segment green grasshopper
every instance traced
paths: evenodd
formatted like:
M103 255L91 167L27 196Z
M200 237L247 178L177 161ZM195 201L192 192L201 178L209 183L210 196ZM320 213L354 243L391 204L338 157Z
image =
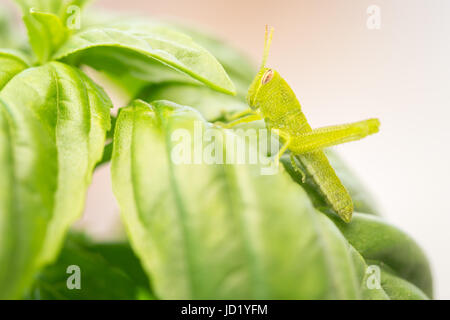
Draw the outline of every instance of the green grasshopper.
M282 138L283 144L275 158L277 162L289 148L291 155L291 162L294 168L302 174L304 183L305 174L296 164L294 156L297 156L303 165L303 167L316 183L328 203L337 214L346 222L350 222L353 211L353 203L349 194L337 176L322 149L328 147L361 139L371 134L378 132L380 123L378 119L373 119L347 124L325 127L317 129L312 129L301 109L301 105L290 87L277 71L265 66L269 53L273 32L273 27L269 33L266 25L264 52L261 66L248 91L247 102L250 108L231 116L225 127L229 128L238 124L260 120L264 120L267 128Z

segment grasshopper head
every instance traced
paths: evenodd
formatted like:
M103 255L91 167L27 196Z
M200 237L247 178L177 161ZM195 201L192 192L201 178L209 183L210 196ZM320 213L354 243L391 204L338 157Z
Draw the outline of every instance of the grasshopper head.
M255 110L259 108L259 101L258 97L265 96L260 94L270 89L273 79L278 76L278 73L274 70L270 68L262 67L258 73L255 77L248 91L247 102L250 107Z
M270 28L270 33L268 27L266 24L265 41L264 50L262 63L260 69L258 73L255 77L248 91L247 100L248 105L253 109L259 109L258 96L262 88L267 89L270 85L272 79L278 74L275 70L265 67L268 56L270 48L273 32L274 28Z

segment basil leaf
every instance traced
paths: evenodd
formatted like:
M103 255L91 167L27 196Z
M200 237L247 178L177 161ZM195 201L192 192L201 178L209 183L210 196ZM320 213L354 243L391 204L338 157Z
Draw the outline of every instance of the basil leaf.
M83 27L90 27L113 24L117 20L123 21L120 25L134 26L135 29L142 30L152 29L156 26L177 30L191 37L195 42L203 47L210 52L221 63L233 82L237 87L237 92L240 98L245 98L249 86L256 72L254 67L246 56L222 41L216 39L212 36L199 30L176 23L158 20L138 19L125 16L96 13L92 15L84 16ZM104 69L108 70L108 76L114 80L114 83L125 89L130 96L134 98L148 85L162 84L166 82L174 82L178 84L199 84L194 79L176 72L163 66L159 63L149 63L135 59L131 60L127 57L127 53L112 52L106 48L99 54L93 54L89 55L89 65L97 69ZM104 68L105 63L115 67ZM128 64L135 64L131 70Z
M151 30L156 27L172 29L189 36L197 43L209 51L222 65L233 81L238 83L238 87L241 95L246 95L249 86L257 71L251 61L242 53L223 41L219 40L214 36L198 29L174 21L152 20L133 17L131 20L130 17L114 14L95 13L84 17L83 26L92 27L102 25L111 25L118 20L122 21L119 25L124 26L133 27L133 29L142 31Z
M104 92L80 71L64 64L54 62L41 67L28 69L13 78L0 92L1 141L0 146L1 183L0 194L0 276L0 298L19 298L31 282L34 274L43 266L53 260L58 252L68 228L80 215L83 209L86 190L90 182L93 168L102 155L106 132L110 125L109 109L112 103Z
M130 106L121 109L116 125L112 163L113 190L120 205L123 219L128 231L132 245L152 281L156 295L163 299L198 299L253 298L276 299L322 299L329 298L350 299L360 297L359 287L346 241L332 222L325 216L313 208L305 192L298 186L292 183L286 173L270 176L260 175L259 166L245 165L174 164L170 157L172 147L171 134L178 129L193 131L196 123L201 123L204 129L208 126L197 111L165 101L159 101L149 104L137 101ZM221 131L225 139L232 137L226 131Z
M336 152L331 149L326 149L324 151L332 166L335 170L339 178L348 191L352 198L354 206L354 211L359 212L372 214L376 215L380 215L379 210L373 197L369 191L358 178L343 161Z
M151 101L167 99L181 105L192 106L201 113L203 117L209 121L217 120L227 114L231 114L248 108L247 104L237 97L235 97L211 90L207 87L193 84L178 83L168 82L170 83L157 84L147 87L145 91L141 96L145 101Z
M368 283L371 279L369 279L368 267L369 267L363 257L349 244L349 250L352 257L359 282L362 296L362 299L367 300L388 300L392 298L389 296L381 285L381 279L374 279L379 283L373 283L373 286L369 286ZM378 286L375 285L378 284Z
M425 293L415 286L409 282L401 278L394 275L385 269L381 268L381 285L384 291L389 295L391 299L396 300L429 300L429 297Z
M0 89L4 87L14 76L22 71L28 67L28 65L23 56L18 52L11 50L0 49Z
M120 59L115 60L113 55L109 54L108 63L103 66L103 71L109 71L116 66L109 61L116 61L120 64L127 63L132 72L141 73L145 71L135 67L143 62L156 61L164 64L188 75L214 89L230 94L235 94L234 86L223 68L211 54L197 44L189 37L164 27L158 26L148 27L144 30L132 25L113 25L109 27L97 27L89 28L71 36L68 40L55 54L53 58L57 60L68 59L73 63L83 63L89 65L92 57L98 61L98 57L103 55L107 50L97 50L106 47L108 52L119 52ZM127 58L123 59L125 54ZM94 64L97 68L100 66Z
M248 57L226 43L218 39L214 36L197 29L176 23L171 23L169 25L192 37L196 42L212 53L223 66L230 77L236 85L239 96L245 98L249 87L253 79L257 72L256 68L248 58Z
M137 299L143 294L151 296L148 280L138 260L127 243L95 243L77 234L72 234L66 240L63 248L56 262L44 269L37 278L27 297L29 299L59 300L78 299ZM72 265L79 267L80 275L80 290L68 289L67 284L68 277L67 268Z
M379 215L378 210L372 197L355 175L350 171L335 153L328 149L324 151L337 175L348 192L352 199L355 211ZM292 165L290 154L286 154L281 159L281 161L293 180L301 186L308 194L314 206L319 210L326 213L332 212L336 214L318 185L315 180L308 172L305 168L301 170L307 174L303 182L303 174L294 168ZM300 168L303 168L303 163L298 159L297 164Z
M65 40L69 34L69 29L65 26L67 25L69 16L74 14L73 9L74 7L81 11L81 7L88 1L85 0L15 0L21 8L23 13L23 20L26 26L30 44L40 64L47 62L55 51Z
M433 294L433 287L430 267L426 257L422 250L408 235L378 218L371 215L356 213L349 224L341 222L336 218L332 216L332 218L351 245L367 260L374 261L390 268L404 279L412 283L425 293L428 297L432 298Z
M31 9L30 13L24 16L23 19L28 31L28 35L31 46L40 63L44 63L48 61L54 50L66 39L67 31L59 17L51 13L39 12Z
M29 13L24 15L23 20L27 28L30 43L33 50L41 64L47 62L54 51L65 39L67 35L67 31L60 18L55 14L36 11L31 8Z
M89 0L14 0L19 5L22 10L23 14L28 14L30 11L30 9L34 9L35 11L39 11L53 14L59 17L64 21L68 13L68 8L71 6L77 6L80 8L84 7Z
M152 84L175 83L188 83L201 85L201 83L193 78L153 59L143 58L141 54L118 48L112 50L108 47L97 47L89 49L89 54L87 54L81 59L83 63L99 71L116 87L124 90L131 100L136 98L144 93L148 91L148 86Z

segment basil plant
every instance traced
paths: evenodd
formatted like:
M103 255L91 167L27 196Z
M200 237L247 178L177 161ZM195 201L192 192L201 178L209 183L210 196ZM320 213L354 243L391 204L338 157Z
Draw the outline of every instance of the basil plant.
M423 252L413 239L381 218L369 194L333 152L327 151L330 160L353 199L355 212L351 223L344 223L330 210L314 183L303 179L284 157L277 174L263 175L259 164L225 163L175 163L171 157L177 142L173 133L195 134L195 130L215 128L216 137L226 141L239 134L213 125L235 112L246 109L245 94L257 70L244 56L209 34L172 22L98 15L83 11L85 0L15 0L21 11L27 35L17 34L4 9L0 17L0 208L0 299L431 299L433 292L430 268ZM114 193L127 235L126 242L97 242L78 232L71 231L71 226L82 215L93 172L101 165L110 162ZM125 93L129 100L128 106L115 105L101 86L107 84L109 89ZM89 69L98 70L95 80L85 72ZM229 147L224 143L220 153L230 154ZM256 148L254 140L248 148Z

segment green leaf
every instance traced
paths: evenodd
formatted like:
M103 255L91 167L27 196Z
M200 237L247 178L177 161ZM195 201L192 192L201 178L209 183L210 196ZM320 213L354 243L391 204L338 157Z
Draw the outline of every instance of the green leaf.
M247 91L257 71L252 62L242 53L225 42L212 35L193 27L180 24L176 22L166 22L166 25L190 36L199 44L213 54L222 65L232 80L236 84L239 97L245 98L247 94ZM145 24L147 22L140 22L141 24ZM165 22L157 22L162 24Z
M24 15L23 18L25 24L27 28L29 39L31 46L38 59L41 64L47 62L54 51L67 37L67 30L61 20L57 15L50 13L36 11L35 9L30 9L29 13Z
M18 52L11 50L0 49L0 89L2 89L14 76L22 71L28 67L26 60L26 58L22 56L20 52Z
M255 76L257 71L253 63L243 54L226 43L220 40L215 36L206 33L197 29L187 27L179 25L176 25L181 29L179 30L189 35L201 45L210 51L221 63L227 71L230 74L235 76L235 78L239 79L246 83L246 90L247 90Z
M380 286L369 287L368 284L370 274L368 272L368 266L366 262L362 256L349 244L349 250L352 257L359 282L361 292L362 296L362 299L367 300L387 300L391 299L381 285L381 279L377 279Z
M376 215L380 215L379 210L373 197L370 192L363 184L360 180L343 161L336 152L331 149L325 149L325 153L330 162L330 163L335 170L339 178L350 194L354 205L354 211L359 212L372 214Z
M90 65L94 58L92 65L107 72L116 67L116 61L119 67L126 66L138 75L143 73L148 76L141 66L152 61L156 61L186 74L216 90L231 94L235 93L234 85L219 62L208 52L197 44L189 37L165 27L157 26L148 26L144 29L131 25L113 25L109 27L97 27L89 28L73 35L55 54L53 58L57 60L68 59L72 63L81 63ZM106 55L106 61L104 65L98 65L99 58Z
M32 299L56 300L103 299L135 299L144 293L151 296L148 280L138 260L127 243L95 243L79 235L70 235L67 239L57 261L43 270L36 279L27 298ZM69 275L66 268L74 264L80 268L80 283L81 287L79 290L66 288Z
M353 257L353 259L361 285L362 298L365 300L384 300L388 299L395 300L428 300L429 298L419 289L411 283L407 281L387 270L388 267L382 263L379 265L373 261L370 261L370 266L368 264L360 254L351 245L349 249ZM374 267L378 267L378 274L373 272L369 267L373 268Z
M270 176L260 175L259 166L243 165L173 164L170 157L173 145L171 134L178 129L192 131L197 122L204 128L208 126L196 110L163 101L148 104L137 101L132 106L121 109L116 126L112 164L113 189L122 211L122 216L134 249L140 258L153 283L156 295L163 299L183 298L188 299L256 298L275 299L324 299L328 298L347 299L357 298L360 294L355 273L345 239L331 221L321 213L314 210L306 194L300 187L292 183L286 173ZM235 137L222 131L225 139Z
M226 114L231 114L248 108L247 104L239 98L211 90L207 87L193 84L178 83L168 82L170 83L157 84L146 88L145 93L142 93L142 98L146 101L164 100L165 99L169 100L181 105L192 106L201 113L203 117L209 121L218 120Z
M77 6L80 8L84 7L90 0L14 0L19 5L22 10L23 14L28 14L30 11L30 9L35 9L34 10L53 14L59 17L64 21L68 13L68 8L71 6Z
M125 15L106 13L88 12L88 15L84 17L83 26L92 27L102 25L110 25L119 20L122 21L121 25L133 26L136 30L150 30L156 26L172 29L189 36L197 43L209 51L222 65L234 83L237 83L240 94L245 96L249 86L257 71L251 61L241 52L227 43L219 39L213 35L199 29L174 21L157 20L153 19L134 17L130 19L130 17ZM174 81L180 80L176 78Z
M175 83L189 83L202 85L200 82L191 77L153 59L145 58L140 54L118 48L112 51L110 47L89 48L89 54L82 57L82 63L87 65L99 71L116 87L124 90L131 100L141 95L149 90L147 87L152 84Z
M425 255L420 247L406 234L393 226L374 216L365 214L355 214L351 222L347 224L340 222L337 218L332 217L339 228L349 242L366 260L378 263L388 267L394 272L402 278L416 286L432 299L433 293L432 277L429 264Z
M370 267L377 267L379 273L372 272L376 269L369 269L369 265L359 253L350 245L350 251L353 257L354 263L359 277L361 281L361 287L363 299L368 300L384 300L388 299L395 300L428 300L429 298L419 289L411 283L395 275L390 271L386 265L370 261Z
M0 141L0 165L3 169L0 173L0 264L2 268L0 272L0 298L19 298L30 284L33 276L42 266L52 261L58 252L68 228L80 215L83 209L86 190L90 182L93 168L102 155L106 132L110 125L109 117L110 100L102 90L80 71L64 64L54 62L44 66L28 69L13 78L0 92L0 114L1 120Z
M171 21L152 20L135 18L131 19L127 16L91 12L91 14L84 17L83 23L83 27L91 27L105 25L110 25L119 20L122 21L122 25L132 25L139 30L145 30L158 26L176 30L189 36L197 43L209 51L221 63L233 82L237 87L237 93L240 98L245 98L249 86L256 72L254 67L247 57L237 50L226 43L217 39L211 35L202 31ZM164 84L168 82L175 82L178 84L199 84L192 78L178 73L163 66L159 63L147 63L134 58L132 62L128 57L127 53L113 52L107 50L102 50L101 54L91 54L89 57L89 65L97 69L104 69L108 70L108 77L112 78L115 84L125 89L131 98L142 98L139 94L148 85L152 86L156 84ZM131 70L128 64L130 63L134 64ZM105 68L104 64L112 66ZM148 88L144 92L149 92Z
M326 149L325 153L330 162L330 163L335 170L339 178L349 193L352 199L354 207L354 211L379 215L379 212L370 193L359 180L349 169L338 156L336 153L329 149ZM295 182L302 186L308 194L316 208L324 212L334 212L321 191L320 188L311 176L307 175L305 181L302 180L303 176L301 173L294 169L289 155L282 157L281 161ZM297 161L298 166L302 167L302 163ZM304 172L307 172L305 168Z
M396 276L382 268L381 277L381 285L384 291L389 295L391 299L396 300L428 300L429 298L425 293L415 286L409 282L401 278Z
M81 11L87 0L16 0L16 3L21 7L23 15L23 20L26 26L30 44L40 64L47 62L55 51L66 39L70 32L67 26L70 22L70 18Z

